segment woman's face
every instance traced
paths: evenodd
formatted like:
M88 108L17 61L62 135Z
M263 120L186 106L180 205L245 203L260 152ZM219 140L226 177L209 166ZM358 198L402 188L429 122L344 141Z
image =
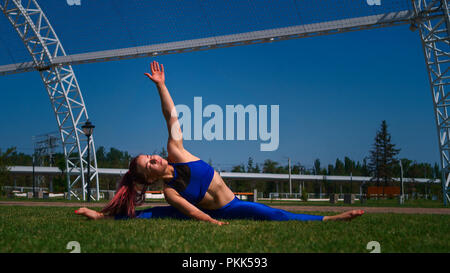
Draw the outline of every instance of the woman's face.
M138 171L145 174L149 183L153 182L154 181L165 174L165 171L168 165L168 161L158 155L142 155L138 157L137 161Z

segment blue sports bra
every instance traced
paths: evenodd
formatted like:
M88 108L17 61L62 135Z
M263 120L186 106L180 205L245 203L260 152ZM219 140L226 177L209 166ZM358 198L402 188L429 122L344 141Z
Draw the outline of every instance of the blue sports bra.
M203 198L213 178L214 174L214 169L210 165L205 162L201 160L194 161L185 163L168 163L174 167L174 177L170 181L166 183L168 186L173 188L184 198L191 203L195 205L200 202Z

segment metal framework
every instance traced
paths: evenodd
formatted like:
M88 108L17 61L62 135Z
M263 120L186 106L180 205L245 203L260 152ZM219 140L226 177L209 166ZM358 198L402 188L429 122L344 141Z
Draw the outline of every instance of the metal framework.
M444 202L446 206L450 200L449 184L450 180L450 123L447 108L450 104L446 88L450 83L450 52L449 48L450 30L449 0L411 0L414 9L376 15L266 30L159 44L70 55L66 55L57 37L44 14L35 0L0 0L0 9L9 20L20 36L33 58L32 62L13 64L0 66L0 75L4 75L38 70L47 89L56 116L67 161L68 175L77 174L75 180L69 183L70 190L77 182L81 181L83 190L83 199L85 199L86 185L84 175L84 168L87 162L84 158L88 145L79 139L79 125L87 119L87 114L78 84L70 65L171 54L253 44L355 31L406 24L411 24L411 30L419 29L422 42L432 95L438 134ZM98 198L98 179L96 159L94 154L93 176L88 179L97 181L97 200ZM91 148L95 151L92 139ZM24 7L23 2L27 3Z
M56 56L47 66L70 65L120 60L180 53L247 45L310 37L370 29L400 25L409 24L414 15L412 11L406 10L397 12L339 20L272 29L242 33L189 40L157 44L135 47L109 50L92 52L62 56ZM34 62L19 63L0 66L0 75L4 75L25 72L34 71L39 69Z
M99 191L97 165L95 153L90 161L86 157L88 146L95 152L93 137L89 144L85 136L80 139L80 135L84 136L81 126L88 118L81 91L71 66L65 65L51 66L52 61L59 56L66 56L65 52L57 36L41 8L35 0L0 0L0 11L5 15L20 37L32 58L32 63L40 73L43 82L46 88L56 119L66 160L66 169L68 184L69 200L72 194L78 199L86 200L87 179L96 183L96 197L91 197L99 200ZM92 176L85 179L86 164L91 164Z
M450 200L449 188L450 174L450 124L448 107L450 106L449 94L447 89L450 83L450 50L449 46L450 38L450 25L449 4L449 0L412 0L415 14L413 22L411 26L411 30L419 29L421 39L424 52L425 59L432 96L437 130L441 165L442 171L442 184L444 204L447 205Z

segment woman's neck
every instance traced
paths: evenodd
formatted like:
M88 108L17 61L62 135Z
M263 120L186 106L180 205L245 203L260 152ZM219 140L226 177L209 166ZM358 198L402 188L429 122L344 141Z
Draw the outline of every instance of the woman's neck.
M172 180L170 179L174 178L175 172L174 173L174 168L173 166L169 164L166 169L164 174L163 174L161 178L164 180Z

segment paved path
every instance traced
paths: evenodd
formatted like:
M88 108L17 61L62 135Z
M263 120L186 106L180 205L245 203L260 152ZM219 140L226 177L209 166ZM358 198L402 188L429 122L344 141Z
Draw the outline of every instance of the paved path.
M361 209L368 213L389 213L412 214L445 214L450 215L450 208L423 208L401 207L356 207L334 206L271 206L271 207L284 209L290 211L315 212L340 212L357 209ZM77 207L77 208L85 206L92 207L101 207L105 206L105 203L93 203L88 205L83 203L54 202L35 202L29 201L25 202L17 201L0 201L0 205L19 206L46 206L69 207ZM167 203L147 203L141 207L158 206L167 206Z

